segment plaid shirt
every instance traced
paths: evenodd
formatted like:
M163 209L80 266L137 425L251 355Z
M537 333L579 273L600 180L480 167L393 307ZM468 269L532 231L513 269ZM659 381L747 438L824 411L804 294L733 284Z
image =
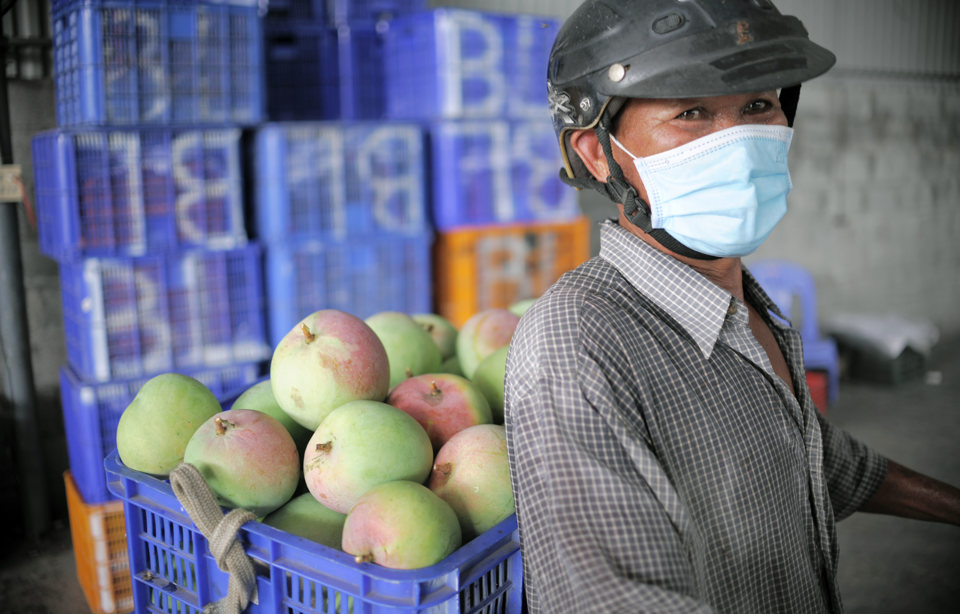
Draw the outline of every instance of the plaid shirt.
M687 266L649 246L613 222L601 225L601 254L561 278L524 316L510 346L506 380L506 421L508 453L520 528L527 602L531 613L648 612L814 613L843 611L836 582L837 554L835 519L850 515L874 492L886 474L886 460L824 420L813 404L805 380L799 334L766 312L782 315L749 274L744 275L745 296L764 315L786 358L798 396L777 376L749 328L746 305Z

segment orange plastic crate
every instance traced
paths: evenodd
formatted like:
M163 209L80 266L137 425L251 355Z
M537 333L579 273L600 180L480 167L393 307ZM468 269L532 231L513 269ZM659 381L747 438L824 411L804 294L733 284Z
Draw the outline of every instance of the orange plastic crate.
M590 258L590 220L584 216L570 222L499 225L467 227L438 234L434 245L434 288L437 311L458 327L478 311L489 308L506 308L518 301L539 296L563 274Z
M85 504L68 470L64 475L69 518L78 578L92 614L109 614L131 612L133 608L133 596L128 557L123 502L118 500L97 504Z

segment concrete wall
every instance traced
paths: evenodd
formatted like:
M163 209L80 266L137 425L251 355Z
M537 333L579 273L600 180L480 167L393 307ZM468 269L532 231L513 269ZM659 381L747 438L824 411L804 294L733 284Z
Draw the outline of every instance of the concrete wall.
M914 319L930 320L946 334L960 332L960 100L960 84L950 83L911 82L852 78L815 81L803 87L790 162L795 188L789 199L789 214L754 257L785 257L807 266L817 281L820 311L827 316L837 313L895 314Z
M23 281L30 337L30 348L36 393L35 414L51 518L62 519L67 516L62 473L68 466L65 434L60 403L58 369L66 360L57 263L39 252L37 232L29 223L25 207L19 207L19 229L24 277ZM54 127L56 123L52 80L48 80L10 81L8 91L9 95L13 162L22 166L22 175L29 201L34 203L31 139L37 132ZM0 476L0 522L15 528L23 521L20 515L21 498L17 489L36 487L31 484L21 484L17 474L11 471L1 471ZM0 389L0 453L4 467L16 467L16 447L13 410L6 402L6 391ZM4 360L11 352L0 346L0 369L5 368Z
M57 263L39 251L36 229L29 225L25 209L21 208L20 220L21 254L23 264L28 316L30 320L31 353L34 358L34 374L38 390L46 391L58 389L59 385L57 370L66 359ZM9 88L14 159L23 169L23 180L31 203L35 202L34 191L31 139L38 132L53 128L56 124L53 87L51 79L31 81L12 81Z

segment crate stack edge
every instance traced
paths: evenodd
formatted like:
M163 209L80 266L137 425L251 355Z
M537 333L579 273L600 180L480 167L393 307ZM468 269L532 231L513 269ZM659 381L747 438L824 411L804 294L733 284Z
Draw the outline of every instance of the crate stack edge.
M69 462L65 485L79 579L90 607L94 612L119 612L134 609L121 504L107 489L104 459L116 446L116 430L120 415L147 378L172 371L198 378L218 396L233 394L260 379L269 350L263 294L261 249L246 230L242 150L242 131L263 120L262 37L257 0L180 2L168 0L53 0L50 6L57 127L32 136L40 249L59 266L67 359L60 369L60 391Z

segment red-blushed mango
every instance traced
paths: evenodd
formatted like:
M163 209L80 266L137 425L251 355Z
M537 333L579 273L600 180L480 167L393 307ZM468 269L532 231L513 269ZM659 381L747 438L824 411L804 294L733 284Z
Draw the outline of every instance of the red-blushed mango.
M303 473L309 491L325 506L342 513L347 513L361 495L377 484L395 480L408 480L424 483L431 470L433 458L432 444L426 432L414 418L401 410L382 402L372 401L352 401L333 410L319 426L307 444L303 465Z
M375 332L386 350L390 372L390 390L406 378L426 373L438 372L442 361L440 350L433 338L408 314L396 311L382 311L368 317L365 321Z
M247 509L260 518L275 510L291 499L299 482L299 452L290 434L278 420L260 411L243 409L230 409L212 417L199 427L188 443L184 455L184 462L195 466L221 504L227 507Z
M221 412L222 408L214 394L201 382L189 376L173 373L156 375L143 384L133 399L120 416L116 432L116 442L119 459L130 469L158 476L166 476L182 462L186 446L193 434L205 421Z
M249 409L264 412L280 421L291 435L298 449L302 451L313 432L298 423L281 408L273 393L271 382L267 379L258 382L249 387L241 393L231 405L230 409Z
M389 390L390 369L386 351L377 334L361 319L343 311L329 309L314 312L303 319L281 339L274 351L270 366L270 381L275 398L280 407L298 423L313 432L328 413L337 407L353 400L369 400L382 401Z
M264 518L263 523L296 535L338 550L341 548L342 533L346 515L332 510L324 506L308 491L293 498L282 506Z
M381 484L370 489L361 497L349 512L343 530L342 551L354 555L357 563L370 562L394 569L416 569L436 564L454 552L462 543L460 524L456 515L448 504L422 484L413 481L399 480Z
M469 318L460 329L457 339L457 353L463 375L472 380L475 371L480 362L487 356L496 350L509 344L519 321L520 317L506 309L490 308L478 312Z
M453 435L469 426L491 423L493 418L489 404L479 388L464 377L452 374L436 373L416 376L407 379L398 384L387 397L386 403L398 408L412 416L426 431L436 452Z
M453 508L459 520L464 540L470 540L488 530L514 513L514 500L509 477L504 426L489 424L467 428L452 437L438 452L427 486Z

